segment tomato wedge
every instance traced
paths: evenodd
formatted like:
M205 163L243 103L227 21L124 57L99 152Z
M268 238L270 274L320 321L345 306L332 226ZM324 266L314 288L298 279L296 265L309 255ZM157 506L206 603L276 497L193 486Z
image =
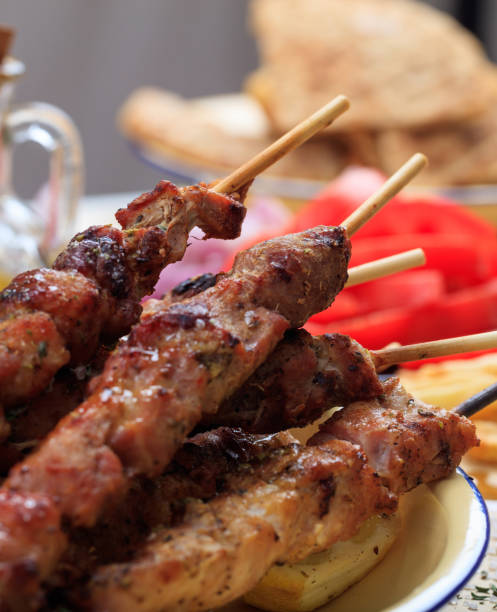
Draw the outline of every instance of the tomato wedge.
M397 307L403 307L407 304L413 306L429 303L443 299L446 292L446 286L444 276L437 270L421 269L400 273L346 289L343 293L352 295L358 301L364 305L363 312L368 312Z
M368 311L364 308L365 304L352 293L351 289L349 290L345 289L336 296L335 300L331 306L325 310L314 315L310 320L311 322L325 325L333 321L355 317L365 313Z
M476 285L497 276L497 240L482 237L477 240L472 236L441 234L407 234L403 235L390 236L387 240L383 237L373 237L361 240L354 238L352 248L351 266L359 265L380 258L414 248L423 248L427 259L425 268L439 270L445 279L447 290L451 291L470 286Z
M361 316L344 319L324 325L311 321L305 326L313 334L329 333L335 331L349 335L368 349L379 349L392 342L408 344L481 332L497 328L497 278L485 284L461 290L445 296L443 301L426 303L418 305L385 309Z
M354 235L354 239L376 236L389 236L409 234L445 234L465 236L472 236L479 240L484 239L496 240L497 231L492 225L458 204L445 198L433 195L408 196L401 194L394 198ZM384 182L385 178L378 172L356 169L345 173L316 196L294 216L287 228L288 232L300 231L319 225L339 225L368 197Z

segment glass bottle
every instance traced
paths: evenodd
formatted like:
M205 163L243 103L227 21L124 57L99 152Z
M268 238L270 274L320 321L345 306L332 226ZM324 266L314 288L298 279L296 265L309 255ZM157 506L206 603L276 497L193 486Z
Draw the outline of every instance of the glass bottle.
M17 79L24 74L25 66L21 61L7 56L0 66L0 287L5 285L8 280L20 272L49 264L54 252L71 229L78 201L82 194L84 171L83 154L79 134L73 122L65 112L49 104L34 102L12 105L12 99ZM21 200L15 193L12 182L12 155L15 145L28 142L36 142L50 155L49 176L43 191L45 197L38 199L43 205Z

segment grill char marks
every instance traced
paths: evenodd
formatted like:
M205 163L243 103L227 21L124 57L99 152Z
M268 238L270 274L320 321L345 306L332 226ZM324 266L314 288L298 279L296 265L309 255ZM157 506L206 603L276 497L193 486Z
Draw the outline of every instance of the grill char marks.
M54 263L54 268L29 271L17 276L0 295L0 402L7 406L29 399L46 387L57 370L69 362L76 364L87 363L101 342L112 342L129 331L141 313L140 299L152 291L163 267L182 258L187 245L188 232L196 225L202 227L208 237L233 238L239 235L245 209L242 203L230 197L212 192L201 186L179 189L167 181L161 181L152 193L146 194L120 212L119 217L126 222L123 231L109 226L93 227L75 236ZM137 209L143 208L143 201L154 226L143 226L145 214L138 223ZM35 346L26 335L24 328L40 339Z
M207 273L184 281L176 286L171 291L173 298L180 299L186 299L203 291L215 285L217 280L217 275Z

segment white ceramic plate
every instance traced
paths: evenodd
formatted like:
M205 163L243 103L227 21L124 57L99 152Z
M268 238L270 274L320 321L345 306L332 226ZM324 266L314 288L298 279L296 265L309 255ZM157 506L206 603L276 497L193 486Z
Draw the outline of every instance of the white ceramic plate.
M419 487L404 497L401 509L404 522L402 533L383 561L361 581L332 602L321 608L320 612L430 612L436 610L453 597L469 580L478 567L486 551L489 539L489 520L485 503L472 481L462 470L458 469L451 477L428 486ZM253 612L254 608L239 602L223 608L223 612Z

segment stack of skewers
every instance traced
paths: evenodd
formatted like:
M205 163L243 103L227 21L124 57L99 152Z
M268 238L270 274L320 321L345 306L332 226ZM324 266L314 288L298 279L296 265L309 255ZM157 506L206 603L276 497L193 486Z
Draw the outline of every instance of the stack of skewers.
M179 189L165 180L115 215L123 228L93 227L75 236L51 268L19 274L1 294L0 353L0 401L3 406L1 464L6 476L0 491L0 593L2 610L52 609L60 603L74 609L111 610L205 610L222 606L249 591L273 564L299 560L351 537L369 516L394 513L401 495L420 484L448 476L477 441L472 423L458 413L435 410L406 393L396 379L380 380L377 371L400 361L497 345L496 333L436 343L369 352L350 338L336 334L314 337L300 329L311 315L328 307L347 282L358 282L420 263L417 252L347 271L353 233L410 180L426 163L418 153L339 227L320 227L268 241L238 254L230 272L186 281L161 300L148 300L141 314L140 299L150 293L163 266L182 258L190 229L198 225L207 237L236 238L244 216L243 200L254 176L346 110L349 102L340 96L228 178L210 187L199 185ZM336 405L343 406L304 444L286 430L307 425Z

